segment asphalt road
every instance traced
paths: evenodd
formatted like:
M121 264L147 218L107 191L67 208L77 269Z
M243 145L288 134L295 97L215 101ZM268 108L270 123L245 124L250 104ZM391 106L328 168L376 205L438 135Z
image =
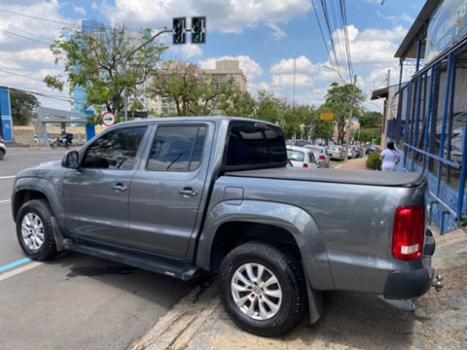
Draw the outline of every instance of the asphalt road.
M44 263L28 262L17 243L14 224L12 220L9 200L15 175L19 170L47 161L61 159L65 153L64 149L49 150L21 149L9 149L6 159L0 162L0 349L87 349L125 349L142 336L181 298L193 288L193 284L185 283L174 279L102 260L73 253L62 254L52 261Z

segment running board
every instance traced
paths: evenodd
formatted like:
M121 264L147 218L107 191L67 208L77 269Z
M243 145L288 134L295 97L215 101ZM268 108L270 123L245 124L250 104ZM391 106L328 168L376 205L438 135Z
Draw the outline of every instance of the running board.
M118 250L112 250L101 247L86 245L74 242L67 247L67 249L80 253L93 256L104 259L113 261L135 267L173 277L186 281L190 280L196 277L200 271L200 269L193 265L181 263L170 259L160 257L148 256L140 256Z

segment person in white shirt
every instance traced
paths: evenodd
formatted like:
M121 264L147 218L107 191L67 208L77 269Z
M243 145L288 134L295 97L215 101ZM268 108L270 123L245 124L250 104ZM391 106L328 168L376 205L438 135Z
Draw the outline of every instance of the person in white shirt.
M381 155L382 163L381 170L384 171L394 171L396 167L400 160L400 157L398 152L395 148L393 141L389 141L387 144L387 148L382 151Z

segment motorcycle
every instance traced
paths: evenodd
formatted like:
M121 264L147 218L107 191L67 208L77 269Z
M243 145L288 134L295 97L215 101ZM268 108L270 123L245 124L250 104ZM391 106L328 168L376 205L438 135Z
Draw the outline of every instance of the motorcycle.
M73 134L67 134L64 136L58 137L52 142L48 145L52 148L59 147L63 147L68 148L72 146Z

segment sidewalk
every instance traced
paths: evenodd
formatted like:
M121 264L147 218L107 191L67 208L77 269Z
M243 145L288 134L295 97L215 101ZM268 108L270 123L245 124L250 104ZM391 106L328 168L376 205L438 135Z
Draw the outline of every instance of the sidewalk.
M335 168L344 169L366 169L366 165L365 165L367 158L367 156L365 156L361 158L347 160L342 163L338 164Z
M467 348L467 235L462 229L437 238L437 249L433 261L433 265L439 274L444 275L444 289L439 293L433 289L415 302L417 310L411 302L387 302L376 296L355 293L333 292L325 293L325 312L321 320L313 327L309 326L305 320L284 337L272 339L258 337L244 332L237 328L224 312L219 302L215 285L194 291L158 322L146 337L131 348L135 350L163 349L180 350L251 350L360 349L440 349L463 350Z

